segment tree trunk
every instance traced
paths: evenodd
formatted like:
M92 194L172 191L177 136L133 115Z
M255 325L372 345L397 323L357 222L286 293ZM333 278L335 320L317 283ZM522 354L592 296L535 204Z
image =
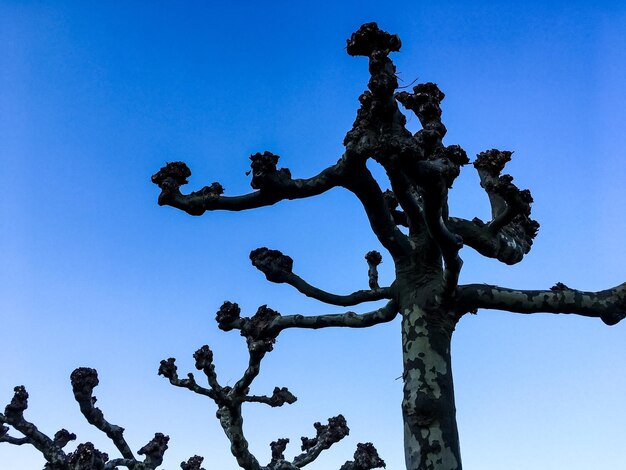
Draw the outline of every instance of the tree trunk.
M406 466L407 470L461 470L461 464L450 356L451 335L454 328L454 316L441 312L427 312L415 303L403 309L402 333L404 394L402 405L404 424L404 439Z

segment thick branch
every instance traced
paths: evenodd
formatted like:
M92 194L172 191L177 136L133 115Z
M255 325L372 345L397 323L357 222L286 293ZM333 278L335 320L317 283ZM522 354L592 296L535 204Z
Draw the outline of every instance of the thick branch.
M420 149L422 154L428 158L436 149L442 147L442 142L447 130L441 119L442 111L440 105L441 101L445 98L445 94L440 90L436 84L429 82L427 83L419 84L414 87L412 93L406 92L401 92L396 94L396 99L406 108L414 112L420 121L422 128L415 135L417 145Z
M387 172L391 185L393 191L385 192L388 204L392 204L392 214L396 222L408 227L410 236L416 236L424 227L423 202L418 186L409 178L404 170L398 170L394 171L388 167ZM398 204L402 207L403 212L394 210ZM395 201L395 207L393 206Z
M390 211L384 195L375 179L365 165L365 163L360 163L358 168L354 165L350 174L342 185L355 194L363 206L373 231L382 245L395 257L405 254L410 250L410 245L406 236L398 228Z
M520 262L529 251L532 243L532 238L536 232L537 227L522 220L505 228L494 235L486 224L477 218L471 221L451 216L446 223L451 231L461 236L464 244L474 249L484 256L496 259L510 265Z
M626 282L613 288L596 292L577 291L559 283L550 290L518 290L489 285L476 284L460 286L457 290L458 305L463 313L483 308L499 310L525 314L539 313L574 314L590 317L599 318L607 325L615 325L626 316Z
M27 443L31 444L42 453L47 462L54 464L59 464L65 461L66 455L61 449L55 440L51 439L43 433L32 423L26 420L23 415L28 406L28 394L24 386L18 386L14 388L14 395L10 403L6 406L4 414L0 414L0 424L5 423L11 425L25 437L23 438L15 438L7 435L8 428L4 426L0 426L0 431L1 441L16 445L21 445Z
M431 160L418 162L414 167L413 178L419 183L422 190L424 220L429 233L441 251L445 264L443 279L444 294L448 295L452 293L457 286L458 278L462 265L462 261L458 254L463 244L462 238L457 234L451 232L446 224L447 220L447 193L455 178L459 175L460 167L468 162L467 156L461 147L455 145L447 147L441 147L435 150Z
M155 437L138 451L138 455L146 455L143 463L147 468L154 469L162 464L164 454L168 447L169 437L160 433L155 433Z
M303 328L316 329L328 327L339 327L362 328L372 326L381 323L389 322L395 318L397 314L397 307L394 301L391 301L383 307L374 311L362 314L358 314L353 312L348 312L341 314L331 314L315 316L291 315L278 317L271 327L281 330L289 328Z
M480 183L487 193L491 204L492 219L487 225L478 219L474 219L474 223L480 226L481 235L477 239L491 239L493 245L498 245L501 235L507 240L507 244L513 247L516 254L512 256L509 254L505 255L503 261L510 265L521 260L523 256L529 252L539 227L538 223L530 218L532 197L528 190L520 190L512 183L513 179L510 175L501 175L502 170L511 158L512 152L493 149L479 154L474 164L480 176ZM483 253L479 248L479 252Z
M124 458L129 459L134 459L134 456L123 436L124 428L110 423L105 419L101 410L94 406L96 400L93 394L93 389L99 384L97 373L95 369L81 367L73 371L70 378L75 399L79 403L80 409L88 422L106 434L113 442Z
M253 381L258 375L260 371L260 364L266 353L273 348L273 341L256 341L248 337L249 360L248 365L242 377L234 384L232 391L232 395L243 400L245 395L249 392L249 388Z
M423 155L423 159L418 161L406 161L403 165L413 183L418 185L420 190L422 214L429 234L438 246L444 259L445 267L443 278L444 295L450 295L457 286L458 278L462 265L462 261L458 254L463 244L462 239L447 228L447 193L454 180L459 174L461 167L469 162L464 150L456 145L444 147L442 142L446 129L441 119L442 110L439 105L446 95L433 83L426 83L415 86L412 93L402 92L396 95L397 100L417 115L423 128L415 134L416 147L420 150L415 154Z
M495 149L479 153L476 160L473 164L479 174L481 187L483 187L486 191L490 202L492 215L492 220L496 219L506 208L506 201L496 192L492 190L492 186L497 182L500 175L505 166L510 161L513 152L509 151L500 151Z
M289 328L298 328L317 329L329 327L339 327L362 328L391 321L396 317L398 310L396 303L392 300L382 308L363 314L358 314L354 312L348 312L340 314L331 314L311 316L306 316L297 314L284 316L278 314L261 322L255 320L258 314L250 318L240 318L238 305L227 301L220 309L216 317L220 329L227 331L234 329L240 329L242 335L254 339L264 338L268 341L273 341L280 331ZM268 309L265 305L259 309Z
M180 186L188 183L187 179L192 173L184 162L170 162L152 177L152 182L158 185L161 191L158 201L160 205L168 205L182 210L191 215L201 215L206 211L220 210L237 211L257 208L272 205L286 198L290 200L311 197L322 193L340 184L345 168L345 162L343 157L334 165L324 170L317 175L307 179L292 179L289 170L275 168L279 157L268 152L251 156L253 177L251 185L259 190L245 195L230 197L222 196L223 188L218 182L184 196L180 191Z
M400 204L404 210L403 216L398 220L400 213L393 208L388 208L393 222L406 225L412 228L421 223L418 195L412 190L412 185L407 183L402 170L398 166L398 161L404 158L413 160L419 152L415 139L405 127L406 118L398 109L394 94L398 84L395 66L388 56L390 52L398 51L401 45L398 37L380 30L375 23L367 23L355 32L348 42L348 53L352 55L363 55L368 57L370 77L368 88L359 98L361 105L352 129L347 135L344 143L349 150L365 158L372 157L385 168L390 179L392 187L396 193L395 202Z

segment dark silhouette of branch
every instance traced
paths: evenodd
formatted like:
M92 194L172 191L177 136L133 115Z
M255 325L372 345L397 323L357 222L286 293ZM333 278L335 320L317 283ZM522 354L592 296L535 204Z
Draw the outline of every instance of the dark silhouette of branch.
M28 394L24 386L17 386L12 400L6 407L4 414L0 414L0 424L7 423L25 436L18 438L8 435L9 427L0 425L0 441L15 445L31 444L42 453L47 463L44 470L112 470L123 465L132 470L152 470L161 465L169 437L159 433L145 446L137 452L145 457L144 461L139 461L132 457L110 460L107 454L100 451L89 442L79 444L73 452L67 453L62 450L69 442L76 439L76 435L63 429L57 432L52 439L37 429L35 425L26 420L23 415L28 406ZM93 388L99 383L95 369L79 368L72 373L72 384L75 396L81 407L81 411L85 407L83 413L89 422L107 434L119 450L132 454L121 437L123 429L105 422L101 410L92 406L96 399L92 395ZM90 406L81 404L88 401Z
M471 221L460 219L451 219L449 225L451 229L462 237L464 242L485 256L497 259L507 264L514 264L522 260L524 255L528 253L539 228L539 224L530 217L532 197L528 190L519 190L512 182L513 178L509 175L500 175L505 165L511 158L512 152L493 149L479 154L474 164L480 176L481 185L487 193L490 201L492 213L492 220L487 224L477 218Z
M314 177L306 179L292 179L289 170L276 168L279 157L269 152L255 154L251 156L252 187L258 191L244 195L231 197L223 196L224 188L218 183L214 183L188 195L183 195L180 191L180 186L187 184L187 179L192 173L184 162L170 162L158 172L152 176L152 182L158 185L161 191L158 201L160 205L168 205L182 210L191 215L199 216L208 211L219 210L238 211L257 208L272 205L282 200L289 200L305 198L321 194L339 185L343 177L346 165L343 157L334 165L324 170Z
M24 418L24 412L28 407L28 399L29 395L24 386L16 386L14 389L14 395L11 401L5 408L4 414L0 414L0 424L8 424L21 433L25 437L19 438L8 436L9 428L3 425L0 428L0 441L16 445L22 445L26 443L33 445L44 457L46 461L52 465L57 465L62 463L67 459L67 455L63 452L62 448L73 435L62 433L63 438L55 440L50 438L40 431L35 425Z
M355 168L343 184L344 187L354 193L363 206L373 231L382 245L387 249L392 256L398 257L406 254L411 247L407 238L398 228L390 211L383 192L363 161L359 163L359 167Z
M530 250L533 237L537 234L538 224L532 220L519 217L496 234L491 233L487 224L477 218L470 221L461 218L449 217L447 224L451 231L461 236L465 245L469 246L484 256L496 259L508 265L519 263Z
M233 329L240 329L243 336L264 334L268 337L276 337L280 331L289 328L301 328L316 329L330 327L340 327L359 328L368 327L380 323L388 322L394 319L398 312L397 306L393 300L381 308L364 314L359 314L352 312L311 316L297 315L289 315L283 316L275 312L277 315L273 316L263 323L256 321L254 317L267 308L265 305L260 307L256 315L250 318L240 318L238 305L230 302L225 302L217 313L217 319L219 328L225 331L229 331Z
M589 292L572 289L561 283L557 284L549 290L518 290L483 284L475 284L459 286L457 293L459 309L464 312L480 309L493 309L525 314L540 313L573 314L590 317L599 318L607 325L615 325L626 316L626 282L613 288L595 292Z
M339 470L368 470L376 468L385 467L385 462L379 456L377 451L372 443L358 443L354 456L354 461L347 461Z
M88 422L106 434L113 442L124 458L133 460L134 456L123 436L124 429L107 421L100 409L94 406L96 400L93 394L93 390L99 383L97 372L95 369L81 367L73 371L70 378L75 399L79 403L80 409Z
M27 438L26 437L20 438L15 438L5 433L8 432L9 428L5 427L3 429L4 434L0 437L0 442L6 442L10 444L16 445L20 446L18 445L30 444L31 441Z
M366 261L368 265L368 282L370 289L375 290L379 290L380 288L378 280L378 267L382 262L382 256L379 252L375 251L369 251L365 256Z
M397 100L406 108L414 112L422 125L422 129L414 135L418 152L424 156L422 160L405 164L405 169L411 178L419 187L421 198L421 212L429 234L441 251L445 265L442 282L444 295L450 295L456 287L462 265L462 261L458 254L463 245L462 237L450 230L447 224L448 215L447 196L448 190L460 172L461 167L469 162L465 151L458 145L444 147L442 141L447 129L441 120L442 111L439 105L446 95L433 83L424 83L414 87L412 93L402 92L396 95Z
M282 406L286 403L288 404L292 404L298 399L285 387L280 388L276 386L271 396L248 396L244 397L243 401L250 402L263 403L268 405L272 407L278 407Z
M248 395L250 386L259 373L260 364L266 353L272 351L277 332L268 333L268 327L280 314L264 306L252 317L246 319L248 323L242 327L242 336L246 337L249 355L249 363L241 378L231 387L222 387L218 382L214 371L213 354L208 346L201 347L194 355L197 369L203 371L208 379L211 389L206 389L197 385L192 374L188 374L188 379L179 380L174 357L160 362L159 373L169 379L170 383L213 399L218 407L217 415L224 431L231 444L231 452L242 468L261 470L265 469L286 470L300 468L315 460L321 452L347 435L349 430L342 415L329 419L329 425L315 424L317 435L313 438L302 438L302 453L289 462L284 459L283 453L289 440L280 439L271 443L272 461L266 467L262 467L248 449L248 444L244 435L241 408L243 402L260 403L275 407L293 403L298 399L285 387L275 387L271 396ZM239 317L239 310L236 304L226 303L218 314L218 321L225 322L224 317L235 319ZM193 463L182 463L182 468L199 468L201 461L196 459Z
M341 415L328 419L328 424L323 426L320 422L313 423L316 430L316 436L312 438L301 437L302 444L301 448L303 452L293 459L293 463L296 467L300 468L314 461L320 454L324 450L328 449L334 444L338 442L350 433L345 418Z
M329 304L341 306L353 306L361 303L391 298L392 292L390 288L380 288L377 283L377 275L376 266L368 261L368 273L371 290L360 290L347 295L339 295L330 293L310 285L292 271L293 260L279 251L263 247L254 250L249 254L252 264L263 273L269 281L277 283L286 283L294 287L300 292L307 296ZM375 275L375 287L372 284L374 277Z
M201 466L204 459L205 458L195 455L189 459L185 462L182 462L180 466L182 470L204 470Z

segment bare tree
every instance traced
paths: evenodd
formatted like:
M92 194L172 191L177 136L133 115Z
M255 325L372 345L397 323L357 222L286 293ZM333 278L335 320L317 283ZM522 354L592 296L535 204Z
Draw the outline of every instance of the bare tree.
M294 179L287 168L277 168L279 157L267 151L250 156L253 193L226 197L219 182L185 195L180 190L192 173L183 162L169 163L151 178L162 189L158 201L196 216L215 210L239 211L272 205L281 201L311 197L340 186L353 193L361 203L376 236L393 261L396 280L388 287L379 286L377 268L383 257L376 250L366 254L369 288L341 296L312 286L292 271L293 259L276 250L261 247L250 254L251 262L272 282L289 284L305 295L334 306L346 307L387 299L387 305L363 314L347 312L314 316L282 315L263 304L253 316L243 317L237 304L226 301L216 314L217 326L224 331L237 330L246 338L250 364L233 386L221 386L215 373L212 350L204 345L194 355L196 368L204 373L208 386L200 385L192 373L181 379L173 358L162 361L158 372L176 386L211 398L218 407L217 415L240 467L249 470L293 470L307 465L350 432L342 415L328 419L328 424L315 423L316 437L302 438L301 453L289 461L283 455L289 440L285 438L271 442L272 459L265 467L250 453L243 429L242 403L255 402L275 407L296 402L296 397L286 388L276 387L270 396L250 395L250 386L259 373L261 361L272 348L279 334L286 329L339 327L364 328L402 317L404 450L407 470L461 470L450 352L451 336L460 317L484 308L527 314L543 312L574 314L601 319L606 325L614 325L626 316L626 283L600 292L579 291L558 283L546 290L518 290L483 284L458 285L462 262L459 253L464 244L485 256L510 265L520 262L530 250L539 226L530 216L532 199L529 190L520 190L503 170L513 153L494 149L479 153L473 163L491 205L491 221L467 220L448 215L447 192L469 158L459 145L443 145L446 129L442 121L440 104L445 96L433 82L416 85L411 92L397 92L398 84L390 53L400 50L400 39L379 29L375 23L367 23L347 40L347 54L368 57L371 77L366 91L360 96L356 120L344 139L345 151L336 163L309 179ZM28 395L23 387L16 387L14 398L0 417L0 423L8 424L24 436L12 437L7 426L0 427L0 441L16 444L32 444L45 456L47 469L111 469L121 465L134 469L153 469L161 464L168 438L160 433L138 452L145 460L138 461L123 437L123 429L106 422L91 393L98 382L96 371L82 367L71 374L74 394L86 419L111 439L123 457L111 460L87 442L68 455L61 449L75 436L62 429L51 440L23 417ZM385 464L371 443L358 444L354 459L343 464L342 470L379 468ZM366 166L368 158L383 166L391 188L383 191ZM417 116L423 128L414 134L407 130L405 115L399 110L398 103ZM202 458L195 456L180 465L184 470L200 469Z

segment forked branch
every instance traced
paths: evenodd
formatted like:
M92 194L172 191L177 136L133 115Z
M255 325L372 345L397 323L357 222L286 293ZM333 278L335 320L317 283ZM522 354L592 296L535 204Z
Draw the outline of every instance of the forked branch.
M153 439L137 452L145 456L143 461L136 460L122 436L123 429L107 422L99 409L93 406L96 400L91 393L98 382L95 369L79 368L72 373L72 384L75 396L87 420L108 435L121 452L126 455L121 458L110 460L107 454L100 451L89 442L79 444L73 452L66 453L63 449L71 441L76 440L76 435L62 428L51 438L40 431L35 425L24 418L24 412L28 406L28 394L23 386L16 387L12 401L6 406L4 414L0 414L0 441L15 445L31 444L41 452L47 463L46 470L113 470L119 467L126 467L132 470L154 470L162 464L169 437L157 432ZM20 438L8 435L10 429L3 424L8 424L24 436Z
M261 247L252 251L249 255L253 265L263 273L269 281L277 283L285 283L294 287L300 292L307 296L326 303L341 306L352 306L365 302L392 298L392 289L388 287L382 289L378 285L378 278L376 266L382 262L374 263L373 257L371 261L366 257L368 264L369 290L360 290L347 295L339 295L327 292L311 285L297 275L292 272L293 262L291 257L285 255L277 250L271 250L265 247Z
M478 155L474 165L479 174L481 185L487 193L491 206L492 220L486 223L477 218L471 221L455 218L450 220L450 228L463 237L464 242L485 256L497 259L507 264L514 264L522 260L524 256L529 252L539 227L538 223L530 218L532 197L528 190L520 190L512 183L513 179L510 175L501 175L502 170L511 157L512 152L491 149Z
M249 363L241 378L231 387L221 386L218 382L213 363L213 353L207 345L201 347L194 355L197 370L202 370L207 377L209 389L198 385L192 373L187 375L187 379L179 379L174 357L160 362L159 375L165 376L173 385L184 388L213 399L218 407L217 415L224 431L231 444L231 452L241 467L248 470L296 470L314 461L322 451L327 449L347 435L349 431L344 417L340 415L329 419L328 425L314 424L318 434L313 438L302 437L302 452L291 461L286 460L283 453L289 440L279 439L271 443L272 461L266 466L262 467L255 456L251 453L243 429L242 403L260 403L275 407L295 403L296 397L286 388L275 387L271 396L249 395L250 386L259 373L261 361L268 352L272 351L277 335L282 330L275 327L275 322L281 317L279 313L264 306L260 307L255 315L249 318L240 318L240 308L235 304L227 302L218 311L216 318L222 330L239 329L246 339L249 353ZM353 462L348 462L341 468L366 470L384 465L371 444L360 444ZM199 468L200 462L194 461L195 467L190 467L188 463L186 468Z
M68 457L62 449L69 441L75 439L76 436L64 430L59 431L57 435L59 439L52 439L40 431L35 425L24 418L24 412L28 407L28 399L29 395L24 386L16 386L14 389L14 395L11 401L5 408L4 414L0 414L0 442L5 442L15 445L31 444L43 455L46 461L52 465L62 464ZM18 438L8 435L10 429L3 424L8 424L14 428L24 436L23 438Z

